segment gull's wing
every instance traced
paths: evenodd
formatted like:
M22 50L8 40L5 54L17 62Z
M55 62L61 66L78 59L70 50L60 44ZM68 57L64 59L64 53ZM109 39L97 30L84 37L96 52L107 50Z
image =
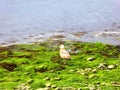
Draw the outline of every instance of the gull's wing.
M60 52L61 57L66 59L70 59L70 53L69 55L68 51L64 50Z

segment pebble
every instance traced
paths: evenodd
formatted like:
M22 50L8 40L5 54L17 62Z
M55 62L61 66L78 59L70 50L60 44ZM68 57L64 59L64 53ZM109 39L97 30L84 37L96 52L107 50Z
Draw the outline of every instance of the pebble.
M97 72L97 69L93 69L92 72L95 73Z
M54 78L54 80L58 80L57 81L61 80L61 78Z
M59 87L58 87L56 88L54 89L56 90L63 90Z
M105 63L100 63L98 67L98 69L103 70L107 69L107 66L109 66Z
M29 84L33 83L33 81L35 80L31 79L26 82Z
M50 78L48 77L46 77L45 80L50 80Z
M89 78L91 79L96 77L96 74L93 74L89 75Z
M91 57L87 58L87 61L91 61L95 60L95 57Z
M115 65L108 65L108 69L114 69L115 67Z
M52 85L51 88L56 88L57 86L56 85Z
M45 86L47 87L51 87L51 83L46 83Z

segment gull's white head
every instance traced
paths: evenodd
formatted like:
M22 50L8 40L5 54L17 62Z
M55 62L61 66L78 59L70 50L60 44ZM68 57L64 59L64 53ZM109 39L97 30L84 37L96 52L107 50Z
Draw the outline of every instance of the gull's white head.
M64 48L64 45L62 44L58 47L63 48Z

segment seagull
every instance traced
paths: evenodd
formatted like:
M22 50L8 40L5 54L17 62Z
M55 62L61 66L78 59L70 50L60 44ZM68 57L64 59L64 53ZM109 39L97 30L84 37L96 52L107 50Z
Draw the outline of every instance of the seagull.
M59 46L60 48L60 56L62 59L71 60L71 58L69 52L65 50L65 48L63 44Z

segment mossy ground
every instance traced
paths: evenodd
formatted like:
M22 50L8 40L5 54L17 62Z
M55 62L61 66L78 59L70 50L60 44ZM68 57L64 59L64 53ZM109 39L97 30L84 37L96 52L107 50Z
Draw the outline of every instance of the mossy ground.
M58 41L55 42L47 42L36 44L31 44L27 45L23 44L19 45L14 45L6 47L0 47L0 90L13 90L19 85L23 83L25 83L29 86L31 86L32 90L35 90L39 88L44 88L48 86L46 85L52 86L50 87L54 86L51 90L56 87L59 87L63 90L62 88L70 88L65 90L72 90L77 89L88 90L92 88L96 90L120 90L120 48L119 46L115 46L107 45L100 43L87 43L71 41L57 42ZM65 45L67 50L71 51L71 60L64 60L60 58L59 53L59 47L58 47L61 43ZM108 65L116 65L116 67L110 69L108 68L103 67L102 69L98 68L100 63L105 63ZM91 56L92 58L93 59L89 60L88 60ZM66 62L66 64L63 63Z

